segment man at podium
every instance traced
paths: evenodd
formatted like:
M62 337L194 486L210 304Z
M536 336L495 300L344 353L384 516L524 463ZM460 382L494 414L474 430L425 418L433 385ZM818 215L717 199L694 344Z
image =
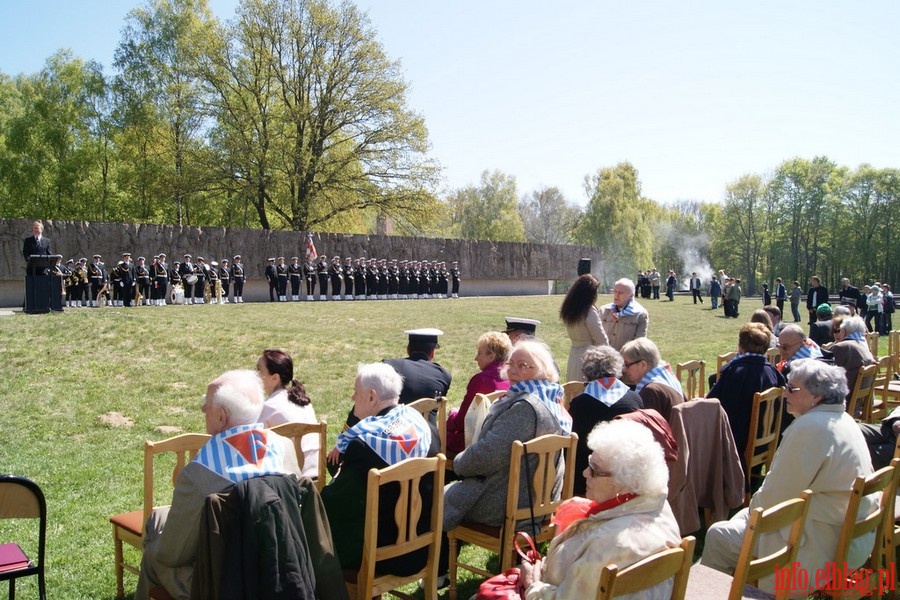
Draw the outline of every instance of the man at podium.
M39 220L33 223L32 228L33 235L25 238L23 248L23 255L27 263L30 255L52 255L50 240L43 236L43 223Z

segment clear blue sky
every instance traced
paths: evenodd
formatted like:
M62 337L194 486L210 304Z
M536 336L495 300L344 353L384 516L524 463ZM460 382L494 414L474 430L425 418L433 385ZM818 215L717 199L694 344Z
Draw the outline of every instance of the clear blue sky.
M444 166L445 190L477 183L483 169L498 169L516 178L520 195L543 186L558 186L569 199L584 204L584 176L628 159L639 171L645 195L662 203L682 199L720 201L728 184L747 172L767 174L787 158L824 155L844 166L900 167L900 4L897 0L845 1L670 1L544 0L361 0L389 56L400 60L410 88L409 105L427 119L434 157ZM126 13L139 3L129 0L0 0L0 70L11 75L37 72L54 51L68 47L80 58L97 60L109 69ZM231 18L237 0L209 0L219 18Z

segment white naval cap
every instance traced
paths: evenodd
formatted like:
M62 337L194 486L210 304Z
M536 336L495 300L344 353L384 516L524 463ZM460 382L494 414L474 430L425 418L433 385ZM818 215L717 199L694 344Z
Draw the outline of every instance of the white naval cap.
M432 344L436 346L438 345L438 337L443 335L444 331L434 328L418 328L404 331L404 334L408 336L410 343L421 344Z
M541 321L533 319L506 316L505 320L507 328L504 332L508 333L514 331L524 331L532 334L536 333L537 326L541 324Z

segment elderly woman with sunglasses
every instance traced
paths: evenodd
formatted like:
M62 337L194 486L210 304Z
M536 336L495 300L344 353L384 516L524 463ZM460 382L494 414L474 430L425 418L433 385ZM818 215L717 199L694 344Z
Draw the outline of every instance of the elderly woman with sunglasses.
M852 393L860 368L870 365L876 362L865 339L866 327L865 322L862 317L854 316L845 318L838 322L838 330L834 332L835 342L830 349L833 354L835 365L845 368L848 388Z
M582 471L587 483L585 498L575 498L564 503L554 517L559 533L551 542L546 558L531 565L524 563L522 567L523 583L527 586L525 598L531 600L574 598L593 598L596 594L600 572L604 566L613 563L623 568L667 547L676 547L681 540L678 524L667 502L668 473L662 449L646 426L631 421L615 420L598 424L587 439L591 451L588 466ZM652 599L670 598L673 582L669 579L646 591L641 597Z
M787 382L786 409L795 419L787 429L762 485L752 497L749 508L739 512L731 520L715 523L707 533L701 563L729 574L735 568L748 522L749 511L758 507L770 508L786 500L799 497L806 488L812 490L806 523L796 560L807 576L811 586L816 586L816 573L834 559L839 535L850 496L850 488L857 477L871 475L872 465L864 437L855 421L845 410L844 401L847 391L844 369L813 359L800 359L793 363ZM853 540L848 557L848 567L855 569L865 561L874 541L874 532ZM782 533L761 535L758 554L764 557L784 545ZM878 503L878 496L867 496L861 501L859 518L874 512ZM775 584L774 575L759 580L759 587L771 593ZM804 597L814 590L796 590Z

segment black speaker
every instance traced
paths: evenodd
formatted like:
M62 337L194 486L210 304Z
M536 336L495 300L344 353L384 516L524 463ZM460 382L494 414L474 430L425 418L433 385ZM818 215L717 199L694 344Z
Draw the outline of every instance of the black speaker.
M580 258L578 264L577 272L578 276L591 273L591 258Z

